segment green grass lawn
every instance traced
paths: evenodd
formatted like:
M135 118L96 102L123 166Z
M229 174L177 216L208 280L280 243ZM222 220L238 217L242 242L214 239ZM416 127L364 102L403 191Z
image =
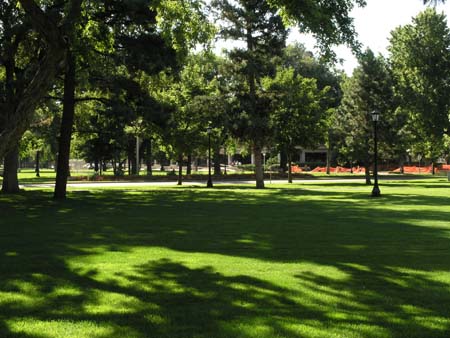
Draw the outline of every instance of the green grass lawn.
M218 186L213 189L193 187L130 189L72 189L66 202L58 203L51 200L51 191L29 190L17 196L0 195L0 337L44 338L49 337L158 337L178 338L369 337L450 337L450 184L443 178L423 181L382 182L382 199L369 198L371 188L356 182L316 182L289 185L272 185L263 191L247 186Z

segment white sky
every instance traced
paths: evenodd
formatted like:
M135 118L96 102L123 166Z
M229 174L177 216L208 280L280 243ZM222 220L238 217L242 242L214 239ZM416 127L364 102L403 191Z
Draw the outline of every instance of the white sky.
M426 8L423 4L423 0L367 0L367 6L363 8L355 8L350 15L355 19L354 23L358 36L358 40L363 44L364 48L369 47L376 53L380 53L387 56L387 47L389 43L390 32L396 27L410 23L413 17ZM349 49L344 46L339 46L334 49L338 57L345 60L342 68L350 75L353 69L357 64L356 60ZM315 42L311 36L300 35L297 31L293 31L290 36L288 42L298 41L306 45L307 49L313 49ZM450 14L450 1L447 1L445 5L438 5L436 9L440 12L443 11L449 18Z

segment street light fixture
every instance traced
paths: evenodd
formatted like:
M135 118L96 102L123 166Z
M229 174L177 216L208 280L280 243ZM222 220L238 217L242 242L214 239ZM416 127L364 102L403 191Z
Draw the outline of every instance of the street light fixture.
M371 113L373 124L374 122L374 186L372 192L372 197L378 197L381 195L378 183L378 145L377 124L380 118L380 114L378 111L374 111Z
M208 126L207 128L208 140L208 177L207 186L208 188L212 188L213 186L211 174L211 134L212 130L211 126Z

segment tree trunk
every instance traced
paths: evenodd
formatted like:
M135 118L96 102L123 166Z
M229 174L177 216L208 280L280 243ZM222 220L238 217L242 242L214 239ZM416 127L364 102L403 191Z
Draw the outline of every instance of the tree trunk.
M367 165L364 166L365 170L365 173L366 185L371 185L370 169L371 168Z
M192 173L192 155L190 154L188 154L187 159L187 164L186 173L187 175L191 175Z
M287 156L288 162L288 183L292 183L293 182L292 177L292 163L291 156L289 155Z
M146 160L147 172L147 176L152 176L153 155L152 150L152 140L150 137L147 141L146 154Z
M435 175L436 169L436 167L434 161L432 161L431 166L432 171L432 175Z
M40 56L37 65L28 68L33 70L32 79L22 88L15 93L16 98L13 105L9 105L4 113L8 118L0 124L0 157L5 156L19 141L23 134L28 128L37 105L41 102L44 96L47 95L48 89L53 83L59 70L59 66L64 59L65 47L65 42L61 31L48 16L41 9L34 1L24 0L20 0L21 5L34 28L43 36L46 41L46 47Z
M19 147L17 143L16 145L12 150L7 153L4 159L4 169L2 187L2 193L16 193L20 192L18 180L18 176L17 171L18 173L19 151Z
M401 157L399 161L400 173L403 174L404 174L404 161Z
M284 150L280 151L280 168L283 173L285 173L287 170L287 154Z
M194 171L198 172L199 162L199 161L198 157L195 157L194 160Z
M128 156L129 160L129 166L130 170L129 171L129 175L137 175L137 170L136 155L134 145L133 143L133 146L129 148Z
M258 189L262 189L265 187L264 182L264 175L262 165L262 147L259 145L254 145L253 149L255 162L255 170L256 188Z
M63 110L63 114L61 124L59 143L58 159L56 180L54 194L55 199L61 200L66 198L67 180L69 176L69 168L70 150L75 108L75 61L74 56L69 49L67 52L67 61L64 80Z
M182 166L183 156L181 155L179 155L178 164L179 169L178 172L178 180L177 185L182 185Z
M330 175L330 168L331 156L331 152L330 147L327 147L326 160L326 174L329 175Z
M214 170L213 174L216 176L220 176L222 173L221 174L220 159L220 153L219 149L214 149L213 159L214 163Z
M35 165L35 169L36 177L40 177L40 152L39 150L37 151L36 152Z

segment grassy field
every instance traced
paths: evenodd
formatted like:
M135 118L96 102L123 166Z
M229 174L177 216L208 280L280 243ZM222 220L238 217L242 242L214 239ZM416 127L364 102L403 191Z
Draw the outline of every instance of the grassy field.
M193 187L130 189L72 189L66 202L58 203L51 200L51 191L29 190L17 196L0 195L0 337L44 338L49 337L163 337L178 338L369 337L450 337L450 184L443 178L423 181L382 183L383 198L370 199L370 188L355 182L316 182L289 185L273 185L261 191L248 186L219 186L213 189Z

